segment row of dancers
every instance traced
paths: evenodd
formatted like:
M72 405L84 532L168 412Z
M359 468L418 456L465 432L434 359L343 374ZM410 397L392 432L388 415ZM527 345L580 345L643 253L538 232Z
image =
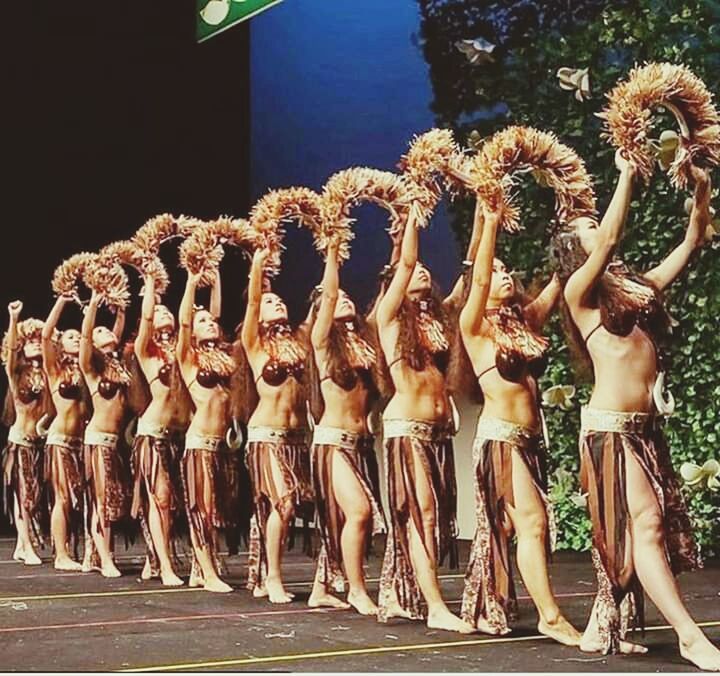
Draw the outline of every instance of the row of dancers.
M36 565L44 487L49 490L50 530L57 570L99 570L106 578L120 575L113 556L113 527L129 514L140 522L148 553L143 577L159 576L164 585L182 585L173 555L174 521L184 507L192 545L191 583L214 592L230 592L218 553L218 534L249 520L248 590L277 604L293 600L283 583L282 556L296 518L316 518L321 545L309 605L353 608L363 615L425 620L428 627L466 633L506 634L517 612L509 543L515 534L517 568L539 614L539 632L585 651L640 653L646 648L624 640L628 626L642 624L644 590L676 631L681 655L703 669L720 670L720 654L689 615L674 576L699 565L699 557L662 431L669 404L662 394L661 340L669 325L661 296L703 244L711 191L708 171L695 166L693 205L684 238L659 265L638 275L615 255L631 200L636 167L617 153L618 184L603 218L579 217L554 233L550 254L557 272L535 298L526 297L495 253L499 215L478 200L465 272L447 297L441 297L418 253L419 217L414 206L383 274L377 298L364 318L340 286L338 246L329 245L322 278L304 323L293 329L286 306L262 273L269 251L259 248L252 257L244 319L233 342L226 342L219 324L222 292L217 274L208 310L195 305L200 275L189 273L177 320L155 295L154 278L147 273L137 334L121 353L124 314L119 310L114 328L96 325L99 296L93 291L80 329L56 330L69 298L59 296L46 321L20 320L21 302L12 302L3 355L10 384L5 418L10 426L3 464L19 537L14 558ZM567 338L592 365L594 383L590 400L581 410L581 476L593 526L592 559L599 585L590 620L582 635L564 616L552 591L548 563L555 526L547 493L546 452L537 382L545 367L548 342L541 329L559 301L567 320ZM483 402L472 450L476 524L459 616L448 610L438 579L438 568L448 556L456 559L456 483L452 438L457 429L451 394L476 396ZM370 536L385 529L387 533L377 604L367 591L363 564ZM130 409L139 414L130 457L131 478L123 462L124 425ZM382 514L374 434L382 434L388 513ZM82 564L72 557L71 539L84 531L88 532ZM45 438L38 435L38 421L51 410L53 417ZM233 419L246 424L246 442L240 451ZM373 430L371 412L382 405L382 430Z

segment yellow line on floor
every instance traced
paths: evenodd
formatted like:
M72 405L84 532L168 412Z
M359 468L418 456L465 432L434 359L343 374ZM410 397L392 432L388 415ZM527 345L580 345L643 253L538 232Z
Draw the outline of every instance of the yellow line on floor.
M124 590L101 592L65 593L57 594L14 596L6 596L0 597L0 602L7 601L36 601L102 597L142 595L191 592L205 591L200 587L196 588L181 587L183 588L166 588L142 590ZM311 585L313 581L296 582L286 583L285 587L291 588L300 587L305 587ZM451 579L464 578L464 574L456 574L452 575L441 575L438 579ZM365 581L371 583L378 582L380 578L370 578ZM238 591L245 589L243 585Z
M140 672L189 671L208 668L217 668L263 664L282 662L296 662L305 660L387 653L407 652L412 651L513 643L548 639L543 634L523 637L508 637L462 640L431 643L381 646L329 651L301 653L280 655L242 658L212 661L141 667L117 670L121 673ZM697 624L701 627L709 627L720 626L720 621L709 621ZM647 627L646 631L655 631L671 629L669 625Z

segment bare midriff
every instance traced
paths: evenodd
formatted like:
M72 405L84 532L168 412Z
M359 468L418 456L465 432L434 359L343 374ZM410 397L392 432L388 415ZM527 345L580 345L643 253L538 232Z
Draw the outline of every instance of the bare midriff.
M220 437L225 435L228 427L230 415L230 392L219 384L211 388L206 388L197 383L192 383L191 396L196 409L186 434Z
M100 394L96 394L92 397L94 410L93 414L87 426L87 431L114 434L118 434L121 429L124 414L126 398L123 390L121 388L112 399L105 399Z
M141 420L148 425L166 427L170 426L173 419L173 401L172 392L170 388L164 385L157 379L150 387L151 395L151 401L141 416Z
M359 434L367 434L368 391L360 379L352 390L348 391L340 387L329 378L321 383L321 389L325 406L319 425L343 429Z
M498 418L535 430L540 428L537 395L538 388L535 379L527 373L520 382L515 382L507 380L500 375L497 369L492 369L484 374L480 379L484 400L485 401L479 418Z
M261 377L256 384L259 402L249 420L249 426L264 426L285 429L307 428L307 414L302 385L294 378L289 375L287 379L282 385L276 386L269 385Z
M56 414L48 430L51 433L74 437L81 437L83 429L83 423L81 411L81 406L79 401L66 399L57 394L53 395L53 403L56 410Z
M609 333L603 326L596 330L587 342L587 348L592 360L595 377L595 384L588 406L601 409L629 412L647 412L653 409L653 389L657 376L657 356L653 342L643 330L636 326L627 336L619 336Z
M449 399L443 374L433 364L420 371L414 370L403 361L398 361L391 368L391 376L396 390L384 411L383 417L387 419L409 419L426 421L435 423L440 422L444 423L448 422L450 415Z
M43 414L41 401L36 401L29 404L24 404L15 399L14 403L16 415L15 420L12 425L13 429L23 435L34 439L37 435L36 426Z

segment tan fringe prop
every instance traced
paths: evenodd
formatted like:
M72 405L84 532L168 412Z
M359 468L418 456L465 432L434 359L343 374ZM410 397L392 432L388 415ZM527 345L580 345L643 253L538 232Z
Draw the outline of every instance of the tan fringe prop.
M561 224L566 224L579 216L596 217L596 200L591 178L586 169L583 161L573 149L560 142L554 134L537 130L531 127L511 126L495 134L487 140L469 164L472 188L490 208L501 212L501 227L511 232L519 231L519 212L512 190L514 175L530 171L542 177L547 186L554 190L556 215Z
M667 63L648 63L631 71L627 79L616 86L607 96L609 102L607 108L598 115L606 122L604 135L616 147L622 149L625 156L636 165L644 181L649 182L655 167L655 157L649 143L652 110L661 106L666 108L674 114L681 128L680 144L669 170L672 184L679 189L685 189L691 179L690 166L694 164L716 167L720 162L720 119L713 103L713 96L702 80L693 74L686 66Z
M339 245L339 256L342 261L349 257L350 243L354 236L351 228L355 220L350 215L351 210L363 202L374 202L389 212L390 218L389 233L395 233L403 229L409 215L411 204L422 196L422 190L402 176L394 173L363 167L354 167L336 173L326 182L322 195L324 210L324 226L320 232L315 233L315 244L319 251L325 252L329 243L335 240ZM430 213L421 209L423 223L429 218Z
M469 178L467 174L466 159L455 140L452 130L435 128L413 138L408 151L402 158L398 166L412 181L426 190L430 201L424 205L432 213L444 190L449 192L453 197L467 188Z
M281 254L283 248L282 241L284 234L283 224L295 220L305 227L309 227L316 237L322 237L323 227L323 200L317 193L307 187L292 187L268 192L253 207L250 213L250 226L255 232L258 239L270 252L265 270L268 275L275 275L279 270Z
M151 273L155 282L155 292L161 296L166 292L170 282L169 274L157 253L139 247L134 240L122 240L108 245L99 251L99 256L120 265L127 265L136 269L140 274Z
M88 287L99 295L100 302L111 308L126 308L130 301L129 282L127 275L117 259L117 252L112 248L109 253L96 255L83 269L83 281Z
M85 269L96 255L86 252L82 252L72 256L57 267L54 273L51 286L56 296L66 296L71 298L79 304L83 304L79 295L78 282L83 279Z
M29 318L21 321L17 325L17 346L20 352L24 347L25 343L32 340L40 340L44 324L41 320L34 318ZM0 359L3 364L7 364L10 355L9 340L9 331L6 331L2 340L2 345L0 349Z
M184 240L179 249L179 258L181 266L192 273L201 275L200 286L210 286L214 281L215 274L224 255L223 244L239 247L251 251L262 245L262 239L245 219L234 219L228 216L222 216L214 221L194 225L191 235Z

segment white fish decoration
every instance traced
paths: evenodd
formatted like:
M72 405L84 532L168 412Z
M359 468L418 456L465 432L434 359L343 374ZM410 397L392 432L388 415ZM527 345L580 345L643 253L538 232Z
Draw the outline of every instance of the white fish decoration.
M484 63L489 63L494 61L492 54L495 48L495 45L481 37L474 39L466 39L455 42L456 48L465 55L468 60L472 65L476 65Z
M564 410L570 410L573 405L572 401L576 392L576 388L572 385L556 385L545 390L542 395L543 404L549 407L553 407L560 408Z
M716 460L712 459L707 461L701 466L691 462L684 462L680 469L680 473L685 482L689 485L696 485L705 480L708 488L712 490L720 489L720 463Z
M199 13L204 22L212 26L216 26L222 23L226 18L230 9L230 0L210 0L204 8Z
M559 80L559 84L562 89L575 92L575 98L581 102L587 100L590 96L591 92L590 88L589 69L576 69L567 67L563 67L557 70L557 76Z

